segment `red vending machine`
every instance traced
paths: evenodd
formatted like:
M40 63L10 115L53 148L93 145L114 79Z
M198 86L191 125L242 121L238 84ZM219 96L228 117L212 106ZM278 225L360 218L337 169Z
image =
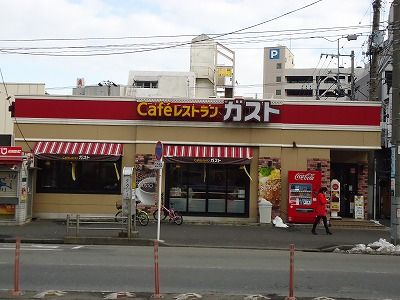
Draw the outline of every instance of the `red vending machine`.
M313 223L316 216L315 208L317 201L317 197L321 184L321 171L288 171L288 222L297 223Z

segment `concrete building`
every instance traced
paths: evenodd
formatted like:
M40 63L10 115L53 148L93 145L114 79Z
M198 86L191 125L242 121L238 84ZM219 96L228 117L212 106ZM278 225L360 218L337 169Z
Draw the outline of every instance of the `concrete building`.
M199 98L232 98L234 94L235 72L235 53L206 35L200 35L192 40L190 55L190 72L150 71L130 71L127 85L120 85L110 81L104 81L94 86L85 86L83 78L77 78L77 87L73 89L72 95L77 96L101 96L152 97L165 97L172 98L176 97Z
M157 71L129 71L128 85L126 89L126 96L139 97L187 97L191 98L195 97L195 74L192 72L179 72Z
M11 104L14 100L14 95L45 95L45 84L39 83L7 83L0 85L0 145L1 146L9 146L13 144L13 121L10 113L9 108Z
M193 39L191 44L190 67L190 71L194 72L196 77L196 97L209 97L211 96L219 98L221 97L232 98L234 94L235 72L235 53L231 50L221 44L216 42L211 38L203 34Z
M315 68L295 68L294 57L293 53L286 46L278 46L276 47L268 47L264 48L263 94L263 97L267 99L289 99L296 98L319 99L324 100L340 98L342 100L346 100L350 99L351 91L351 68L339 68L339 82L337 81L338 69L330 68L321 69ZM361 77L365 70L362 68L355 68L355 78ZM338 89L338 82L340 87Z
M163 96L170 97L195 97L195 78L194 73L190 72L149 71L130 71L129 73L127 85L120 85L110 81L101 81L98 85L88 86L84 86L84 80L80 79L77 80L77 87L73 89L73 96L110 96L117 97L121 96L134 97L159 97Z

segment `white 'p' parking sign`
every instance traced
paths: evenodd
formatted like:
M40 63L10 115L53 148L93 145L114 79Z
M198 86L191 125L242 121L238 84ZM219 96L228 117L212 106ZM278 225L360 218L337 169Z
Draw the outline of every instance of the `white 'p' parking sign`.
M279 59L280 57L280 49L278 48L273 48L275 49L270 49L269 52L269 58L272 59Z

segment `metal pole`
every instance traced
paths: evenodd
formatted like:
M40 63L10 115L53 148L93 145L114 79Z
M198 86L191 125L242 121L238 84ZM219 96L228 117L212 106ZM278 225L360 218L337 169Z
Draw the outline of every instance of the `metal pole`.
M79 222L80 218L80 216L78 213L76 216L76 236L80 235L79 234L79 224L80 220Z
M12 292L10 293L14 296L18 296L22 294L22 293L20 290L19 284L19 280L20 274L19 276L20 264L20 238L18 237L16 238L15 253L14 273L14 287Z
M128 204L128 210L127 223L128 239L131 239L132 233L132 199L129 199Z
M158 299L163 297L160 295L160 291L159 272L159 263L158 244L158 240L154 240L154 267L155 285L155 292L152 298Z
M355 100L355 78L354 61L355 57L354 52L352 49L351 54L351 87L351 95L350 99L353 100Z
M373 220L376 220L376 212L377 194L377 160L375 156L374 161L374 175L373 192Z
M66 235L69 236L69 232L70 220L70 216L71 215L67 214L67 218L66 231Z
M340 57L339 46L339 42L340 38L338 38L337 41L337 82L338 94L340 90L340 81L339 77L340 71L339 65L340 63Z
M391 178L393 190L392 189L391 222L391 239L394 244L398 244L400 240L400 107L399 103L400 99L399 95L400 81L400 31L398 28L400 24L400 0L394 0L393 3L394 12L393 17L393 23L391 27L393 31L393 58L392 63L393 69L392 73L393 77L392 80L393 84L392 91L392 141L393 152L392 159L396 160L392 164L394 168L391 173L395 176Z
M290 244L290 258L289 277L289 296L285 299L288 300L296 300L296 299L294 295L294 254L295 248L294 244Z
M159 169L158 178L158 210L157 227L157 241L160 241L160 228L161 210L161 192L162 174L162 169Z

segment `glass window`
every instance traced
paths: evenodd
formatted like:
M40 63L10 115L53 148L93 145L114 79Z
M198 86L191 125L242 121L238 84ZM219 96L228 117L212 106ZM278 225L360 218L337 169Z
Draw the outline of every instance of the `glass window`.
M281 82L281 76L277 76L276 78L276 82Z
M276 94L275 92L276 95L281 95L281 90L276 90Z
M228 215L241 215L243 216L248 214L248 202L249 180L242 166L236 165L198 164L178 163L167 163L167 170L166 187L167 203L173 208L189 215L213 215L217 216Z
M42 160L38 159L37 186L37 192L42 193L70 193L93 194L121 194L120 178L121 170L121 159L115 162L83 161Z
M133 82L133 86L137 88L158 88L158 81L142 81L136 80Z
M277 63L276 66L277 69L282 69L282 64L281 63Z

